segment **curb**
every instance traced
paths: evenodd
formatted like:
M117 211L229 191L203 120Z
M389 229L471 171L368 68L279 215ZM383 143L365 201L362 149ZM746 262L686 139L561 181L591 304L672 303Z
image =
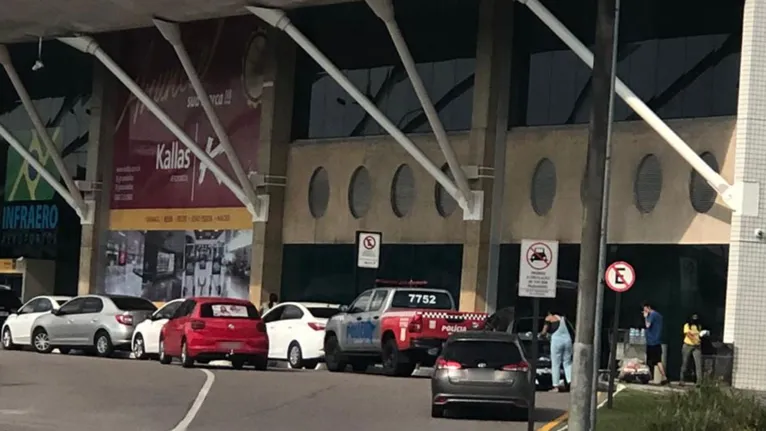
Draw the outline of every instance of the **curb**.
M544 425L537 431L564 431L568 429L568 417L569 413L567 412L559 417L548 423ZM603 399L598 402L597 406L597 410L602 408L607 402L607 397L605 392L599 393L599 397L603 397ZM621 392L627 388L627 386L623 384L618 384L616 389L613 395L614 398Z

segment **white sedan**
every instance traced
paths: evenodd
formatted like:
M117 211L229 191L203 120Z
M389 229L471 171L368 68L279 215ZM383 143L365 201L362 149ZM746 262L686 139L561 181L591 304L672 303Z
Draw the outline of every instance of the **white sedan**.
M329 318L340 312L340 306L335 304L299 302L285 302L275 306L264 314L262 318L266 325L269 338L269 358L273 360L287 361L292 368L302 368L313 369L324 356L323 346L326 324Z
M40 316L57 309L72 298L65 296L39 296L33 298L23 305L17 312L10 315L5 321L2 327L2 345L5 350L13 350L23 346L31 345L31 332L34 321Z
M161 330L167 321L172 317L185 299L177 299L168 302L156 311L148 318L137 325L133 335L131 344L132 348L133 357L137 359L145 359L159 356L159 339Z

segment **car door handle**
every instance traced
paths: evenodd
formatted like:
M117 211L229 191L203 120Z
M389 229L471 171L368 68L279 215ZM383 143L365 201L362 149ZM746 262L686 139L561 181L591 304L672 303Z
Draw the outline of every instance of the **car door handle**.
M377 320L377 318L378 320L380 316L373 316L373 319Z
M356 319L357 321L361 321L362 319L362 317L357 317Z
M97 320L99 319L95 318L91 320L91 323L95 323L99 321Z

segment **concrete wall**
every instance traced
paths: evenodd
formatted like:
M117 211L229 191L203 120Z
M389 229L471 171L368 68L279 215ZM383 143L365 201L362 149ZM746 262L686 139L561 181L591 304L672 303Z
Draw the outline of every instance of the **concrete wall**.
M466 236L460 210L445 219L437 212L434 200L434 181L398 144L387 136L350 140L293 142L289 156L285 215L283 233L285 243L352 243L355 229L383 230L386 243L463 243ZM657 134L642 122L623 122L615 126L611 198L610 243L680 243L687 244L728 243L731 214L719 201L707 214L698 214L690 205L689 190L691 169ZM580 189L583 176L587 141L587 126L516 128L508 136L503 243L517 242L523 237L548 238L571 243L579 242L581 207ZM732 180L734 164L734 118L671 121L669 125L699 153L707 151L715 155L724 179ZM662 166L663 186L659 202L651 213L644 214L637 210L634 200L634 180L639 163L644 156L651 153L658 157ZM537 164L542 157L548 157L556 165L557 187L553 208L544 216L536 215L530 203L531 178ZM405 162L414 169L416 194L414 207L406 217L398 218L391 209L391 183L396 169ZM348 206L348 189L352 174L359 165L367 166L372 180L372 205L366 216L359 219L353 217ZM325 216L313 219L308 207L309 184L313 171L320 166L328 170L330 186L330 201ZM444 160L433 138L427 135L413 138L435 163L442 164ZM452 144L461 158L468 158L468 134L451 135Z

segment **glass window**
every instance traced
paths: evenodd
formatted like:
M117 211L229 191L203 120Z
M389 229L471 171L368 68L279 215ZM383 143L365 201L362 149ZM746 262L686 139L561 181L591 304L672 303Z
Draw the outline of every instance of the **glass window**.
M388 294L389 290L376 290L372 298L370 306L370 311L379 311L383 305Z
M479 363L485 363L487 368L498 368L505 365L516 364L523 360L522 353L515 343L508 341L468 340L461 340L448 343L445 347L443 354L444 359L461 363L464 367L469 368L477 367Z
M21 308L19 309L18 313L20 314L24 314L36 312L35 310L42 299L43 298L38 298L32 300L25 305Z
M56 300L56 302L59 306L59 307L63 305L69 301L68 299L58 299L60 300Z
M169 319L173 316L183 303L184 302L173 302L168 304L167 304L160 309L156 312L155 317L157 320L164 319Z
M174 319L184 317L191 315L197 303L193 300L185 300L182 304L176 311L172 318Z
M354 302L349 308L349 313L358 313L366 311L373 293L372 291L368 291L361 294Z
M110 297L112 301L117 308L124 311L153 311L158 308L151 302L145 299L136 297Z
M97 313L103 310L103 303L100 298L92 297L88 297L84 299L82 307L82 313Z
M75 314L81 312L82 307L84 304L84 298L74 298L59 308L59 314Z
M392 301L391 308L406 308L429 309L440 309L449 310L453 308L453 302L449 294L445 292L411 289L413 290L398 290L394 295Z
M389 35L384 26L365 3L350 3L300 9L294 13L294 23L345 75L365 95L405 133L422 133L432 131ZM469 130L471 122L478 14L478 3L458 0L420 0L416 1L394 1L398 23L415 61L417 69L447 131ZM315 138L334 138L385 134L381 127L329 76L302 51L298 52L293 123L294 139Z
M286 305L281 317L281 320L290 320L301 319L304 313L297 307L293 305Z
M285 309L285 306L278 306L273 308L266 313L263 318L264 322L268 323L280 320L283 313Z
M323 318L328 319L336 315L340 312L339 308L333 307L309 307L308 310L313 317L322 319Z
M34 312L47 312L52 310L53 309L53 305L49 299L45 298L41 298L37 300L37 302L34 307Z
M205 318L216 318L239 319L259 319L260 316L255 306L251 304L238 304L226 303L203 303L200 308L200 317Z
M649 0L638 3L626 3L620 15L631 18L621 20L617 65L617 76L663 119L689 118L736 115L741 43L743 0L720 2L705 0L696 4L694 19L688 19L688 5ZM570 50L527 8L517 8L515 14L511 101L509 126L532 126L588 123L590 114L591 70ZM582 5L569 2L552 2L546 5L584 43L593 48L596 9L583 14ZM615 105L615 120L622 121L640 119L618 96Z

